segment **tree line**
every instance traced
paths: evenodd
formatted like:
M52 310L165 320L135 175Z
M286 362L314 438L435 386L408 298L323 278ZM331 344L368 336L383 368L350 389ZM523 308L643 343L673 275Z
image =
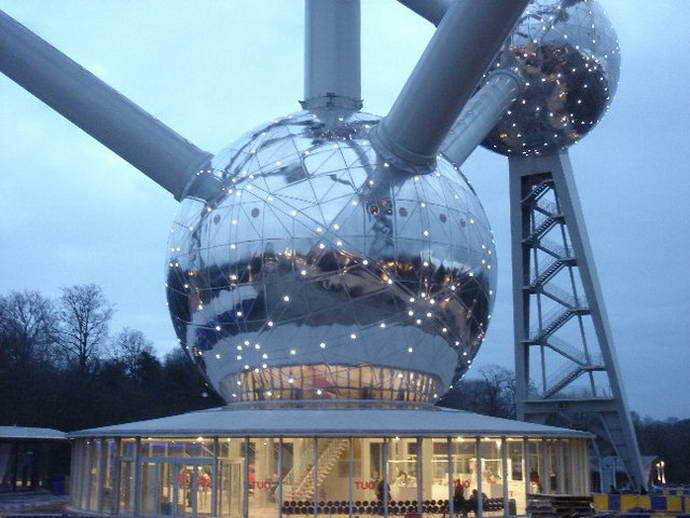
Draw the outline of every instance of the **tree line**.
M128 327L111 334L110 327L115 308L106 298L99 286L87 284L63 288L57 298L51 299L36 291L13 291L0 297L0 425L37 426L69 431L166 416L223 405L223 401L205 382L180 347L160 358L155 352L151 341L140 331ZM465 379L440 401L439 405L504 418L515 418L515 374L495 364L480 368L477 376ZM634 416L641 450L644 455L658 455L666 459L668 480L672 483L690 483L690 419L661 421Z
M0 296L0 418L0 424L45 427L68 431L165 416L220 405L222 401L206 385L181 349L177 349L160 358L155 354L152 343L141 331L125 328L111 335L110 327L115 308L105 297L100 287L90 284L65 287L57 299L50 299L36 291L11 292Z

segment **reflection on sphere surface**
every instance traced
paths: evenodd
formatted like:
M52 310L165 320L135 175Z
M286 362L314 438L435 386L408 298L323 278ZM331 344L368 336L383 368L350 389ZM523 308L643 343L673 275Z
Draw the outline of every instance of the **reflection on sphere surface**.
M483 142L484 147L502 154L522 156L549 153L564 149L577 142L589 132L603 116L616 92L620 71L620 50L616 33L600 5L594 0L532 0L495 62L494 67L510 67L519 71L525 81L525 89Z
M273 121L249 133L214 158L209 173L218 176L225 185L222 198L210 205L193 198L185 198L171 231L166 285L171 316L181 344L214 387L228 401L316 399L364 399L429 403L441 395L468 369L485 335L493 302L496 268L494 244L488 222L479 200L460 171L442 157L428 174L414 176L386 163L372 146L368 135L380 118L366 113L332 110L304 111Z

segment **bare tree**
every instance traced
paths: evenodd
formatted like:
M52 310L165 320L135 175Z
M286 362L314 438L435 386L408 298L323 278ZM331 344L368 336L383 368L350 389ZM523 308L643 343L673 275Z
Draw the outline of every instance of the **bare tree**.
M514 418L516 414L515 403L515 376L513 372L503 367L496 365L488 365L481 368L478 372L479 376L464 379L442 398L438 405L499 417Z
M515 417L515 377L514 373L503 367L496 365L488 365L481 368L479 372L482 378L483 384L482 390L484 398L485 412L489 415L505 417Z
M76 362L80 369L84 369L95 359L100 356L102 347L107 341L109 323L114 312L114 308L104 296L100 287L94 284L88 284L63 288L59 303L59 326L58 343L67 358Z
M5 296L0 296L0 339L4 355L14 364L45 360L51 355L51 345L55 342L56 320L56 313L52 302L36 291L26 291L19 292L14 291Z
M153 346L153 342L147 339L141 331L126 327L114 338L111 354L113 358L123 363L129 375L134 375L142 358L143 355L154 356Z

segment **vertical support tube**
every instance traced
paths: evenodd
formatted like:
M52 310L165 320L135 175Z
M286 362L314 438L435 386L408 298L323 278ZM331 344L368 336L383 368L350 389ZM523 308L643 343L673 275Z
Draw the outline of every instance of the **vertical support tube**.
M354 442L352 437L348 439L349 443L348 466L348 517L352 518L353 514L353 479L354 457Z
M134 485L134 501L132 506L133 516L141 516L141 495L142 477L141 448L141 437L137 437L135 444L136 449L135 452L135 462Z
M111 512L116 515L120 513L119 507L120 481L121 483L120 474L120 463L121 441L120 437L114 439L115 454L113 460L112 475L113 479L112 484L112 489L110 497L111 503Z
M448 514L449 518L452 518L454 515L454 492L453 473L452 450L452 438L448 436L447 441L447 467L448 475L447 473L448 487Z
M396 158L415 166L427 166L432 163L444 139L504 41L527 4L527 0L483 0L481 8L477 8L476 0L456 0L447 11L434 35L387 116L377 127L376 134L379 144Z
M243 484L242 488L243 492L242 499L242 512L243 518L249 518L249 503L248 499L249 493L249 439L247 436L244 441L243 450L244 463L243 464Z
M318 508L319 497L318 492L318 463L319 459L318 446L318 438L314 437L313 440L313 467L312 471L313 477L312 484L313 482L313 500L314 516L318 516L319 511Z
M104 491L106 472L108 451L107 446L107 439L103 437L100 440L100 445L98 467L98 472L97 476L98 478L96 507L95 511L102 512L104 501Z
M305 94L304 107L308 109L326 106L337 106L352 109L361 109L361 55L360 0L305 0Z
M509 503L509 490L508 486L509 480L508 472L507 441L506 437L501 437L501 461L502 479L503 483L502 488L502 492L504 511L504 517L507 518L510 516Z
M89 510L93 510L91 506L92 496L92 466L98 466L99 449L97 447L100 443L95 439L90 439L91 446L88 451L86 466L88 476L87 483L87 492L85 500L85 508ZM22 486L26 486L24 479ZM23 479L25 476L23 469Z
M483 476L482 471L481 444L481 437L477 437L475 440L476 473L477 497L477 503L476 518L482 518L483 514L482 480Z
M530 459L529 440L527 437L523 437L523 458L524 464L523 479L525 483L525 508L527 508L529 501L530 490L531 482L531 472Z
M278 518L282 518L283 514L283 439L282 436L279 440L279 445L277 465L277 476L278 474L276 493L277 493L278 513Z
M389 514L388 504L389 494L389 468L388 464L389 454L389 438L385 437L383 445L383 505L384 517L388 518Z
M219 464L220 448L219 439L217 436L213 438L214 457L213 466L213 477L211 482L212 504L212 516L218 516L218 492L220 489L219 478L220 468Z
M422 462L423 464L422 444L422 440L420 437L416 437L416 443L417 461L415 467L415 474L417 482L417 513L421 515L423 512L423 488L424 484L423 475Z
M529 296L523 289L525 282L529 277L529 248L523 245L523 237L529 235L529 219L522 202L523 194L523 177L511 171L509 175L511 242L513 312L516 389L516 415L519 420L525 420L525 403L528 397L528 391L530 376L529 345L525 343L530 323Z

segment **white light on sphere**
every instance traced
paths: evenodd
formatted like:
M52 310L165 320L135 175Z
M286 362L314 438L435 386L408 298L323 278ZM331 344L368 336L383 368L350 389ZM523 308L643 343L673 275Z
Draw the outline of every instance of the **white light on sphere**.
M171 269L167 272L169 310L180 341L211 384L227 400L255 401L265 399L352 398L353 391L345 387L348 370L359 371L361 383L354 397L364 399L400 399L428 402L466 372L463 354L474 358L487 325L496 283L494 269L481 268L482 264L496 265L494 248L481 245L492 241L488 220L474 191L459 170L441 156L427 174L410 174L383 160L368 137L381 119L368 113L330 109L313 112L303 111L270 123L250 132L212 159L212 174L240 195L230 195L227 188L214 202L184 198L169 243ZM197 354L208 351L219 354L241 343L260 343L262 350L245 353L242 366L234 357ZM407 316L426 297L445 301L418 324ZM270 367L261 361L270 356Z

